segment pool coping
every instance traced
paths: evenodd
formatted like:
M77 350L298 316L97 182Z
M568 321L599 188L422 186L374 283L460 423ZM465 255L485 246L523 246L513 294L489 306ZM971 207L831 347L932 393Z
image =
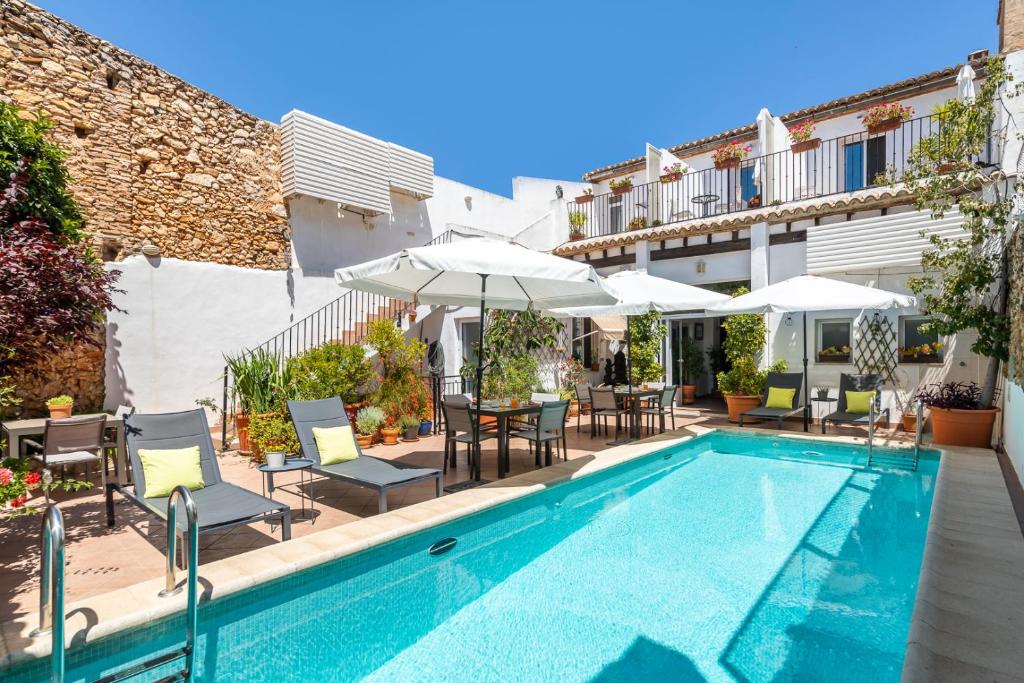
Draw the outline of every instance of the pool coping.
M903 681L952 680L1024 681L1016 672L1024 671L1024 649L1017 640L1024 608L1024 542L994 450L930 446L941 453L918 588L909 633L903 671ZM865 445L865 438L786 432L761 428L691 426L470 489L422 502L200 566L201 602L216 599L508 502L541 491L554 484L591 475L710 432L763 433L783 437ZM184 594L162 599L156 595L163 587L163 576L66 605L66 643L74 648L185 610ZM50 638L29 638L38 618L31 613L0 624L0 671L50 654ZM906 442L876 439L877 446L906 447ZM134 608L125 613L124 604Z

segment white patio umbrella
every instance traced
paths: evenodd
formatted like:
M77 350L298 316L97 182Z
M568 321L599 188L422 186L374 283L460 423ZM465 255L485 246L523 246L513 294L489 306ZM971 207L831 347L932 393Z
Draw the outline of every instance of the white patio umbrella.
M533 250L505 241L481 238L474 238L449 243L409 248L384 257L334 271L336 282L341 286L399 299L427 304L480 306L479 357L477 367L476 400L479 412L485 362L483 339L487 307L522 311L532 305L542 309L612 303L616 298L607 292L595 270L587 264ZM476 463L476 479L480 477L479 463Z
M574 317L627 316L626 337L627 348L630 344L628 316L644 314L653 311L664 312L699 310L731 301L728 295L650 275L644 270L619 271L603 279L606 287L617 299L615 303L598 306L572 307L552 310L553 313ZM631 353L627 358L627 381L631 391Z
M803 275L794 277L731 299L727 302L707 307L706 312L709 316L722 316L747 313L803 313L803 339L804 411L804 430L808 432L808 416L806 407L808 399L807 312L901 308L916 307L916 297L813 275Z
M974 101L976 94L974 80L977 74L969 64L965 64L958 73L956 80L958 98L966 102Z

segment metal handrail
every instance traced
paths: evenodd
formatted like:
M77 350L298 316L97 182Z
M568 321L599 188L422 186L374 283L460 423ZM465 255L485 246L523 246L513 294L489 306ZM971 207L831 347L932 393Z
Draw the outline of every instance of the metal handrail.
M875 430L875 402L873 398L869 403L869 415L868 438L868 463L871 464L873 452L873 441Z
M923 402L919 399L916 403L916 414L915 437L915 462L918 461L923 434Z
M64 598L65 560L65 528L62 514L57 505L51 504L44 514L41 525L41 555L40 572L39 627L29 634L33 637L39 637L47 634L51 634L51 682L60 683L64 680L65 666L64 648L65 640Z
M185 506L188 538L187 560L188 564L187 592L186 643L183 649L186 661L184 671L186 679L194 671L195 645L197 630L197 614L198 592L197 588L198 570L198 516L195 502L189 488L178 484L170 494L167 504L167 547L165 588L158 593L161 598L179 594L182 588L177 586L175 564L177 528L176 522L177 498L180 497Z

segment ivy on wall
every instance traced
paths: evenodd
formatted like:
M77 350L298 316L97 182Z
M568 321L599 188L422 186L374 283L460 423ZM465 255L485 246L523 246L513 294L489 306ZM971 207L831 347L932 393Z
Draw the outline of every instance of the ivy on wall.
M1010 320L1010 332L1008 373L1010 378L1019 385L1024 385L1024 229L1018 228L1010 238L1007 247L1007 257L1009 280L1009 292L1008 309Z

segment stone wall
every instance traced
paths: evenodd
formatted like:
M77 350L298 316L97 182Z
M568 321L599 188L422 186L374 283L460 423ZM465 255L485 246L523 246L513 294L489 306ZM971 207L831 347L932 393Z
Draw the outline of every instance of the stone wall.
M69 152L68 165L75 180L72 190L84 209L87 230L102 244L105 258L114 259L138 252L146 241L159 245L163 256L265 269L283 269L287 266L288 230L279 181L280 136L277 127L253 116L60 19L20 0L1 0L0 5L0 94L29 112L46 113L54 122L53 139Z
M16 388L16 395L22 400L21 404L10 409L10 414L27 416L40 415L47 413L45 405L46 399L66 393L74 398L76 412L91 412L102 408L104 400L104 334L102 328L96 331L91 344L78 344L50 357L28 372L16 373L12 379Z

